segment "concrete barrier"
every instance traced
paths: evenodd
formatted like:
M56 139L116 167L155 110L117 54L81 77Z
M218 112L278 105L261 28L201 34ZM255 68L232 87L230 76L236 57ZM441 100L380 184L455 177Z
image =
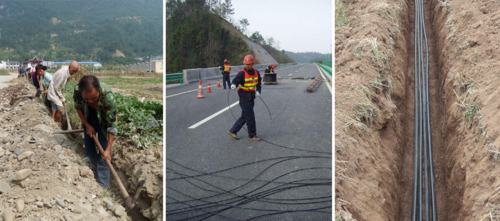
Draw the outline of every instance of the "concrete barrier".
M199 82L200 78L203 81L217 79L222 79L222 71L218 68L220 67L214 67L210 68L190 69L185 69L183 70L184 78L184 83L186 84L195 82ZM244 68L244 65L241 65L237 66L231 66L230 77L231 79L235 77L240 70ZM270 64L260 64L252 66L263 75L264 72L267 66L272 65Z

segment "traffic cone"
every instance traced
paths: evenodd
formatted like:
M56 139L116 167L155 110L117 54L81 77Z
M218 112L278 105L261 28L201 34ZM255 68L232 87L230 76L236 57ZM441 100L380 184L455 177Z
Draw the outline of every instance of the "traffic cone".
M219 78L217 88L221 88L220 81L220 80Z
M202 82L203 81L199 80L199 85L198 94L197 98L204 98L202 87Z
M207 93L211 93L211 90L210 83L208 83L207 92Z

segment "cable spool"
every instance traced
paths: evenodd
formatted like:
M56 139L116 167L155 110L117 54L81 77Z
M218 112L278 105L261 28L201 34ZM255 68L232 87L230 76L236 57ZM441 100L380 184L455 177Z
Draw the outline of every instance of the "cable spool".
M277 84L277 74L275 73L265 73L264 76L264 84Z

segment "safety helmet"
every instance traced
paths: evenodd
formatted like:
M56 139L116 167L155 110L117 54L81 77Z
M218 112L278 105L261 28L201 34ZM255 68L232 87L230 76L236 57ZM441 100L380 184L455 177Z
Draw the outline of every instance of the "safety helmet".
M226 59L223 61L226 63L229 61Z
M274 68L276 68L276 66L278 65L274 64Z
M246 55L244 58L244 59L243 63L246 64L254 64L254 57L251 55Z

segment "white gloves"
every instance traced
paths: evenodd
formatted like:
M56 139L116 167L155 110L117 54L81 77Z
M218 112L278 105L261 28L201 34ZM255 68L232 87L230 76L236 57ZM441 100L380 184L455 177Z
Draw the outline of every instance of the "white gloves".
M232 84L231 87L231 88L233 91L236 87L236 85Z
M257 90L256 93L256 97L260 97L260 94Z

